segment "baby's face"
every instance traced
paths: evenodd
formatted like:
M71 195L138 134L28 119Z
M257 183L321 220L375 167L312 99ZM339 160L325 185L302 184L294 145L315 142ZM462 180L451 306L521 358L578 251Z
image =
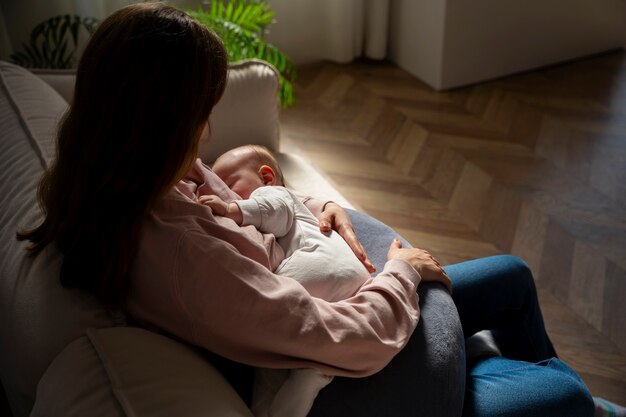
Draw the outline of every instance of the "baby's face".
M253 191L264 185L263 181L257 169L251 164L245 161L237 155L225 154L216 160L212 168L215 173L224 181L229 188L243 198L248 199Z

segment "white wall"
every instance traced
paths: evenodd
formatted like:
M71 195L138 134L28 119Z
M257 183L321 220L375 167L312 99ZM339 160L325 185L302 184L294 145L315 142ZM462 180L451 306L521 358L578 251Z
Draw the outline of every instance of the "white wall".
M297 63L304 63L328 59L342 63L349 62L363 53L371 58L380 59L386 56L390 0L267 0L276 14L276 24L270 28L270 33L267 39L285 52Z
M350 62L363 51L364 43L370 41L366 49L366 53L379 54L381 47L379 40L381 36L372 31L370 39L365 39L363 33L365 27L378 28L386 24L387 17L375 12L367 15L366 11L370 6L368 0L268 0L268 3L276 14L276 24L270 27L270 32L267 40L285 52L296 64L300 64L328 59L337 62ZM376 0L377 3L385 3L389 0ZM382 49L386 48L386 42L383 42ZM381 34L384 39L386 34Z
M276 14L276 24L272 25L267 40L277 46L298 63L310 62L316 59L326 47L326 37L319 26L319 21L326 18L323 9L317 6L315 1L300 1L270 0L269 3ZM328 0L318 0L322 3Z
M419 0L397 0L392 3L390 58L397 64L436 89L446 89L474 83L623 47L626 43L626 0L620 0Z
M393 0L391 4L389 36L389 58L430 85L441 85L444 44L444 28L446 9L446 2L442 0Z
M445 86L458 86L555 63L562 62L624 46L626 38L626 3L622 0L480 0L470 2L450 0L446 15L442 80L441 84Z

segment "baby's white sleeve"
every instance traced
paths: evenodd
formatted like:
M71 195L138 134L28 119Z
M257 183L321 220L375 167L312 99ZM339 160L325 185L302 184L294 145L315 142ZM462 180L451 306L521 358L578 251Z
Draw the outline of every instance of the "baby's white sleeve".
M266 186L259 188L253 192L248 200L234 200L241 210L243 219L242 226L253 225L262 233L270 233L279 238L286 235L292 227L295 220L295 203L294 196L287 190L283 187L275 186Z

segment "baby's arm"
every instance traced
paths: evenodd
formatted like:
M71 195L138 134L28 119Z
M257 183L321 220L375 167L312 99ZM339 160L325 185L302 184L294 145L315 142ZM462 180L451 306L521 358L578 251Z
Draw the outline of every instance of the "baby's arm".
M241 210L238 205L234 202L228 203L224 201L219 197L215 195L203 195L198 198L198 202L211 208L214 214L225 217L227 217L235 221L238 225L242 225L243 221L243 216Z
M293 196L288 190L283 187L277 186L265 186L256 189L247 200L237 200L236 203L239 207L242 213L243 221L243 225L252 225L263 233L270 233L279 238L285 236L291 229L295 220L295 201Z
M248 200L238 200L228 203L215 195L203 195L198 198L198 202L211 208L214 214L232 219L240 226L252 225L261 232L274 234L278 238L286 235L291 228L295 219L295 210L293 206L293 196L284 187L260 187L252 193Z

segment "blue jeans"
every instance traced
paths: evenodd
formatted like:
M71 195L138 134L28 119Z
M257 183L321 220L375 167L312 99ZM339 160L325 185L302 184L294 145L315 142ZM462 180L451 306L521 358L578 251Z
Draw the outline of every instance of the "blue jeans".
M585 385L572 369L559 360L545 330L533 278L528 266L519 258L508 255L500 255L461 263L444 268L453 281L453 299L457 308L464 333L467 337L478 331L486 329L491 330L502 351L504 357L492 357L479 360L468 368L467 375L463 416L539 417L556 416L594 416L593 401Z
M592 417L594 413L593 401L584 384L575 372L557 358L547 359L536 363L517 361L502 357L489 357L478 361L469 371L466 383L466 391L463 412L463 417L478 416L519 417L540 417L553 416Z

